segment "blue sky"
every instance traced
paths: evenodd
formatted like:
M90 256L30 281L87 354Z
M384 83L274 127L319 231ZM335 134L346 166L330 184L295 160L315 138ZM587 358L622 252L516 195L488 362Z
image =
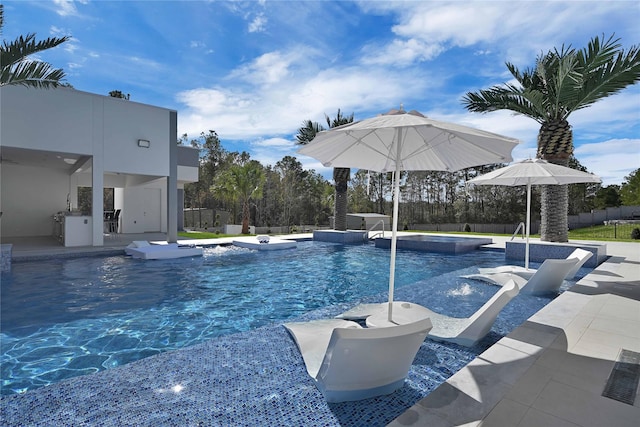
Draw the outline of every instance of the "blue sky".
M70 35L72 40L38 57L66 70L68 82L79 90L107 95L112 89L131 94L131 100L178 110L178 132L192 137L215 129L227 150L249 152L252 158L271 166L286 155L296 156L305 167L330 176L329 170L313 159L296 155L295 134L305 119L323 122L325 114L333 117L339 108L359 120L396 108L415 109L432 118L472 126L519 139L522 143L512 152L515 160L535 157L538 123L508 112L468 113L461 104L462 95L511 80L504 63L509 60L521 69L532 67L537 55L566 43L582 49L593 36L616 34L625 49L640 44L640 1L625 1L367 1L30 1L5 1L5 24L1 38L9 40L34 32L39 40L52 36ZM576 157L588 170L602 177L604 185L618 184L640 165L640 83L571 116Z

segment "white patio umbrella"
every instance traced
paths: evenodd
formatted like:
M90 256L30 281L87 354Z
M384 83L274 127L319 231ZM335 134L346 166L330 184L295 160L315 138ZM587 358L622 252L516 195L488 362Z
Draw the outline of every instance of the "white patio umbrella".
M428 118L416 111L405 112L401 106L401 110L392 110L385 114L360 121L343 125L320 133L307 145L298 150L298 153L312 157L322 162L324 166L365 169L380 172L395 172L389 286L389 305L388 320L392 321L392 315L397 237L400 171L417 170L452 171L485 164L506 163L512 161L511 152L518 142L514 139L483 131L455 124L436 121Z
M595 175L559 165L553 164L541 159L530 159L514 163L510 165L469 180L468 184L480 185L527 186L526 234L525 255L525 268L528 269L529 263L529 253L531 190L531 185L560 185L578 183L600 183L601 179Z

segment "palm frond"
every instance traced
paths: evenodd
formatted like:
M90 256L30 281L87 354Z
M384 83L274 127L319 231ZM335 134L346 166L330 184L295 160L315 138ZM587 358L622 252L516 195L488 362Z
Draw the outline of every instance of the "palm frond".
M313 122L309 119L303 122L303 127L299 128L296 137L298 144L303 145L308 143L315 138L318 133L325 129L317 122Z
M539 65L540 73L544 73L545 77L545 88L544 92L548 99L546 114L548 120L562 120L573 110L573 106L578 102L578 95L582 82L580 74L576 69L577 61L576 55L574 50L565 50L564 47L561 51L546 56L544 62Z
M494 86L486 90L481 90L477 92L469 92L464 96L462 101L464 106L470 111L483 113L501 110L510 110L518 114L529 116L540 122L543 118L540 112L542 96L538 95L536 91L526 90L511 84L506 84L501 86Z
M506 109L532 117L539 122L565 120L574 111L584 108L605 97L615 93L640 80L640 49L634 45L625 53L620 47L619 40L611 36L603 42L599 37L593 38L585 49L579 50L564 45L559 49L554 49L537 57L535 68L521 71L511 63L506 64L509 71L523 88L516 90L505 85L494 87L463 98L463 102L469 111L484 112Z
M577 52L580 63L583 68L583 73L587 74L606 64L612 60L621 47L620 39L614 39L612 34L604 43L601 43L599 37L595 37L589 42L587 47Z
M16 63L23 60L30 55L55 47L70 39L68 36L57 38L49 38L42 41L36 42L35 38L35 34L31 33L24 37L22 36L11 42L4 41L0 47L0 63L4 66Z
M348 116L346 116L342 113L340 109L338 109L336 117L332 120L329 116L325 114L326 121L329 128L334 128L346 124L353 122L354 118L354 113Z
M579 95L580 99L575 109L580 109L591 105L600 99L616 93L627 87L640 81L640 47L636 45L630 47L626 53L618 49L619 45L616 40L610 39L601 46L596 37L588 48L578 54L579 66L582 72L583 82Z
M58 86L60 81L66 76L62 69L55 69L48 63L40 61L22 61L12 66L1 67L0 80L3 85L21 85L30 87L49 88Z

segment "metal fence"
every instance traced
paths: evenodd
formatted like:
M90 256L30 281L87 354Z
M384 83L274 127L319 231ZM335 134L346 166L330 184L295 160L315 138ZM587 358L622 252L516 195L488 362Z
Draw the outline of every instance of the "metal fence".
M206 230L221 230L225 224L229 223L230 213L225 211L201 208L188 208L184 210L184 227L187 228Z
M607 221L602 225L595 226L590 225L580 228L579 233L579 238L584 239L604 239L611 240L632 239L636 240L640 239L640 221Z
M442 224L408 224L407 229L436 232L468 232L490 234L512 234L517 230L519 225L518 223L496 224L463 223L462 223L446 223ZM531 223L531 234L537 234L539 229L539 223Z

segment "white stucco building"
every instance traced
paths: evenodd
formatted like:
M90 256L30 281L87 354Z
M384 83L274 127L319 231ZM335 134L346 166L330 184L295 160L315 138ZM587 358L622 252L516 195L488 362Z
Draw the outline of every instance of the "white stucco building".
M1 238L56 235L54 216L66 218L66 234L60 243L69 246L102 246L104 241L103 188L114 188L114 209L120 209L119 232L126 233L165 232L169 241L175 241L182 216L182 191L184 184L198 180L198 150L177 145L177 111L121 99L64 88L46 90L16 86L5 86L0 89L0 234ZM92 187L92 212L82 215L74 210L78 205L77 196L79 187Z

